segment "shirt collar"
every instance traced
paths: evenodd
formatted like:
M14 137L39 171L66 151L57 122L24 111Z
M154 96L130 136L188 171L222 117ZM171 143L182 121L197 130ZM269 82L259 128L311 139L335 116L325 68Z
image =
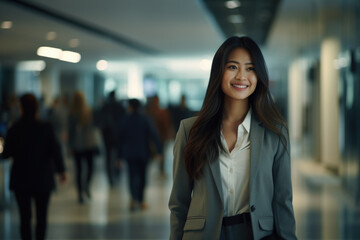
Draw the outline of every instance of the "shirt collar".
M247 132L248 133L250 132L251 118L251 114L252 110L251 107L250 107L246 116L243 122L242 123L243 126Z

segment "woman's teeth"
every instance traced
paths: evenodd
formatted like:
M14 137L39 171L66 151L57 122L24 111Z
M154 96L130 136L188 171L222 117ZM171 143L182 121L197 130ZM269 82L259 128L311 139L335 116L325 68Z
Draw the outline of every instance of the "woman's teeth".
M241 89L247 88L247 85L239 85L233 84L234 87L239 88L243 88Z

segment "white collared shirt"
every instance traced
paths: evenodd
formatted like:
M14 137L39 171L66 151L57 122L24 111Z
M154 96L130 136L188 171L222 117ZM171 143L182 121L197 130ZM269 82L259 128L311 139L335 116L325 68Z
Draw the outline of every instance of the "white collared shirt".
M251 108L250 108L243 122L238 126L237 139L234 149L230 152L223 134L221 132L221 141L225 149L225 152L220 151L219 156L220 168L224 202L224 216L233 216L245 212L249 212L249 202L250 162L250 141L249 137L251 121Z

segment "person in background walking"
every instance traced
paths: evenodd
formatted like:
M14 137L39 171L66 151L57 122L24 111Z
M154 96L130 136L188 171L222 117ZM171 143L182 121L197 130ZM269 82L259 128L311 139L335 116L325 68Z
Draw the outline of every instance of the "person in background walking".
M98 151L94 129L92 112L91 108L87 105L84 94L78 90L73 93L70 109L70 112L68 124L68 141L70 154L73 155L75 163L75 168L76 184L78 195L78 200L80 204L84 203L84 195L89 199L91 198L90 189L90 185L93 173L93 161L95 153ZM86 163L86 170L85 179L84 179L83 164Z
M103 105L100 111L99 123L102 134L103 139L105 148L106 170L110 186L113 186L115 179L119 178L120 170L119 166L116 166L114 158L116 154L116 130L121 117L125 114L125 109L120 102L116 101L115 91L110 92L108 99Z
M45 239L47 226L47 216L51 193L55 188L55 183L54 174L58 172L60 182L64 184L67 180L64 162L60 145L51 124L47 122L38 120L38 102L35 96L31 94L25 94L20 98L21 112L21 118L10 127L6 135L4 149L2 156L4 159L12 157L13 161L12 164L10 182L10 189L14 191L20 215L20 225L21 239L28 240L32 239L31 221L32 215L32 199L35 203L36 217L36 228L35 235L37 240L41 240Z
M139 100L135 99L130 99L128 109L129 113L122 118L119 124L118 133L118 157L119 161L125 160L128 166L129 174L129 182L131 197L130 210L133 210L138 207L142 209L146 209L147 205L144 200L144 191L146 184L146 173L148 162L150 158L150 141L156 146L156 150L158 154L157 158L161 158L162 150L162 145L161 143L155 127L150 119L145 115L140 112L141 104Z
M172 141L174 136L174 129L172 123L170 112L166 109L160 107L160 101L159 97L155 94L150 100L146 110L146 114L151 117L155 125L160 138L161 142L165 149L167 147L165 147L168 142L168 141ZM166 178L165 165L165 158L162 158L159 165L160 175L162 178Z

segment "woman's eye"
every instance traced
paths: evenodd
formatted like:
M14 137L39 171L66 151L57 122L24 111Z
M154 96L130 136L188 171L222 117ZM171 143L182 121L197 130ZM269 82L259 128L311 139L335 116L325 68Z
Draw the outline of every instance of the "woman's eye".
M250 67L246 70L251 71L255 71L255 67Z
M230 65L226 68L233 70L236 70L237 68L238 67L234 65Z

